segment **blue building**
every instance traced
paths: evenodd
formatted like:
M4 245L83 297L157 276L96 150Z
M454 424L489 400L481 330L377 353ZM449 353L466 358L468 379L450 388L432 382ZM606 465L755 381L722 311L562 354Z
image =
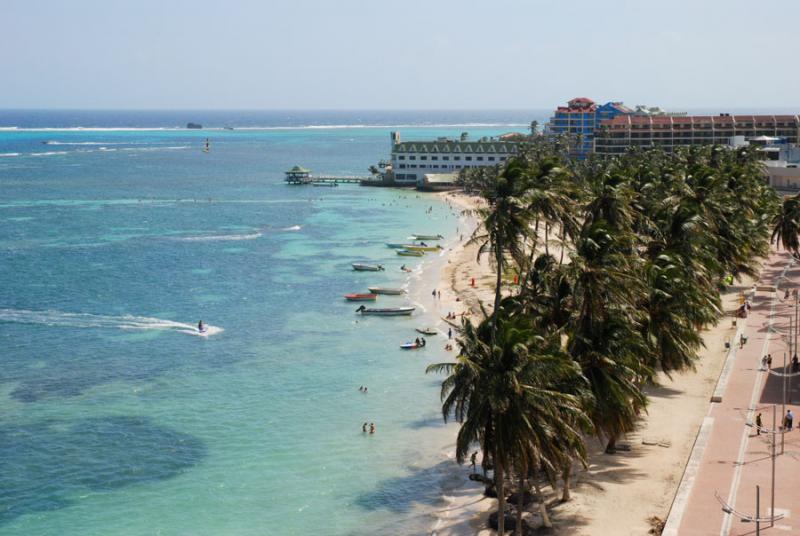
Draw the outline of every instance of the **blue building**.
M609 102L599 106L593 100L583 97L578 97L569 101L566 106L561 106L556 109L553 116L545 126L545 135L556 136L567 134L571 137L570 154L578 158L584 158L594 151L594 134L601 121L614 118L619 115L632 114L633 110L629 109L620 102Z

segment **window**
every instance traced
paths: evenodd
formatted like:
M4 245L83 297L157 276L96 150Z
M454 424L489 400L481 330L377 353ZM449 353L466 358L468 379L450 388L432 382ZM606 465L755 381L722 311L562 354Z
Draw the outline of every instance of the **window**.
M403 155L401 155L397 158L400 160L405 160L405 156Z
M416 164L413 164L409 165L409 168L417 169L415 168L417 167Z
M438 156L433 156L432 155L431 160L438 160Z
M506 157L500 157L499 159L500 161L504 161L508 158Z
M454 156L454 161L460 161L461 157L459 156Z
M439 166L437 165L433 165L430 167L438 169Z
M482 157L477 157L477 161L482 161L485 159Z
M495 157L488 157L488 161L495 161Z
M401 169L405 169L406 168L406 164L399 164L399 168Z
M409 157L409 160L416 160L416 156L413 156L413 155Z
M449 161L449 156L444 156L443 155L442 160L447 161Z
M468 161L472 161L472 157L470 156L468 156L464 158L466 159L464 160Z
M420 160L427 160L427 156L420 156Z

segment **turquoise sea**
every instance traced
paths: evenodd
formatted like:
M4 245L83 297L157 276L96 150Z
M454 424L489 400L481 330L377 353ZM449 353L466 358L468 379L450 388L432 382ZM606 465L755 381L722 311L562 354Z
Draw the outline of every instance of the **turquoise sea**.
M403 139L456 136L466 129L475 137L523 129L531 114L504 115L492 126L491 113L473 121L468 114L435 118L445 126L432 126L427 114L387 115L364 121L363 117L233 117L163 115L0 112L0 534L51 535L104 535L425 534L432 524L431 513L442 506L442 489L452 484L454 466L449 457L454 429L440 424L437 377L424 375L425 365L448 358L441 334L423 351L403 352L397 345L416 336L413 327L434 324L440 312L429 294L446 259L438 254L412 260L412 275L398 269L404 261L383 243L404 240L411 232L440 233L452 244L463 217L430 195L407 191L346 185L335 188L295 187L282 184L282 171L298 163L324 173L365 174L367 166L388 157L390 124L402 124ZM363 318L341 296L375 284L407 287L407 297L380 297L381 305L416 304L413 318ZM251 129L189 131L171 128L190 119ZM383 262L385 273L352 272L351 262ZM213 327L209 336L199 337L193 328L200 318ZM364 421L376 423L377 434L361 434ZM201 152L205 137L211 138L211 152Z

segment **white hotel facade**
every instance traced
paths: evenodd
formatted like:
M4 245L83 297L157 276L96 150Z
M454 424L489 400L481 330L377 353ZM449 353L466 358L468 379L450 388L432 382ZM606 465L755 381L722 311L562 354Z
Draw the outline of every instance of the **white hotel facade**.
M486 138L476 141L468 141L464 133L459 140L439 138L435 141L413 141L401 142L399 132L391 132L392 147L391 154L391 164L395 182L399 184L418 184L426 174L458 174L461 169L499 165L518 152L519 141L502 141Z

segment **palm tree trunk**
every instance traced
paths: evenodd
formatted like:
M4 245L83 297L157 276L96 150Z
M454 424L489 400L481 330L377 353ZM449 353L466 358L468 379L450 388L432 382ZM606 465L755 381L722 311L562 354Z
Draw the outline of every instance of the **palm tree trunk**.
M523 535L522 528L523 500L524 499L523 495L525 490L524 487L524 471L520 471L519 478L519 484L517 492L518 497L517 500L517 512L516 529L514 534L519 535Z
M548 515L544 498L543 494L536 478L534 476L533 483L539 505L540 514L542 518L543 527L549 528L553 526Z
M505 497L503 468L497 452L497 447L495 448L494 465L495 488L497 492L498 502L498 535L505 535Z
M560 267L563 263L564 253L565 247L566 233L565 228L562 223L561 232L561 248L559 261L559 265Z
M496 269L497 272L496 279L495 300L492 315L492 335L491 340L493 349L495 343L497 331L497 322L499 315L499 306L501 299L502 271L502 261L503 259L502 244L496 242L495 246L496 264L497 264Z
M612 454L616 453L616 440L617 440L616 436L611 436L607 444L605 451L606 454Z
M564 481L561 501L566 502L570 500L570 483L571 469L572 463L569 459L565 464L562 474L563 481Z
M545 254L549 256L549 243L548 245L549 239L549 233L550 225L549 223L545 223L545 243L544 241L545 247Z
M539 218L537 216L535 220L535 225L529 258L527 267L523 282L520 287L522 291L522 289L526 288L530 275L532 269L538 243Z

